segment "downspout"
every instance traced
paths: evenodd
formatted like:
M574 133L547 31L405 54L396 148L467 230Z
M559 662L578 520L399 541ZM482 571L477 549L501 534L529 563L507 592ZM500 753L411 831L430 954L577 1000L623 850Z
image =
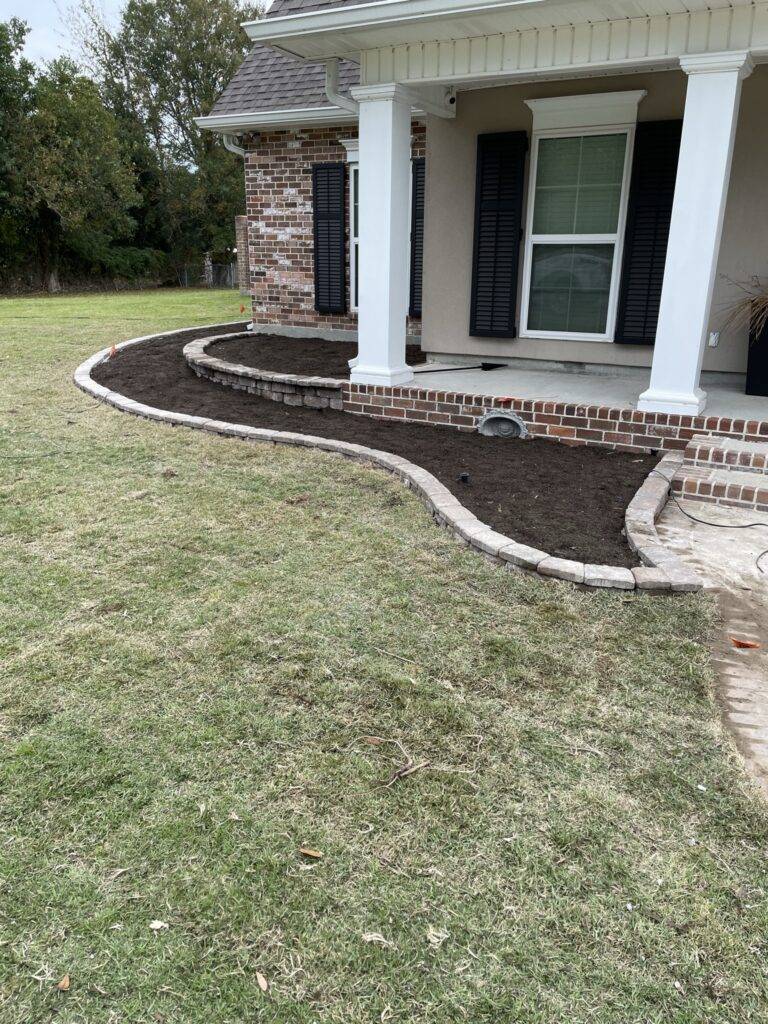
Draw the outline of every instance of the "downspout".
M236 144L235 140L237 137L231 134L226 133L222 133L221 139L226 149L234 154L244 158L245 156L245 149L242 147Z
M356 115L359 113L359 104L349 96L339 92L339 63L338 58L331 58L325 64L325 94L330 103Z
M236 155L242 158L245 158L246 152L244 148L236 143L235 140L236 136L228 133L221 133L221 139L226 149ZM253 320L247 324L246 330L251 331L253 330Z

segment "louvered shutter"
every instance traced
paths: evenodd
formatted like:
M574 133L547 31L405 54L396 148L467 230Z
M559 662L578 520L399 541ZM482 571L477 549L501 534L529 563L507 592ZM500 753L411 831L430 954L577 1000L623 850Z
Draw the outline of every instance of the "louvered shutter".
M470 322L470 335L484 337L516 337L516 309L523 198L525 158L528 143L526 132L514 132L478 136L475 212L475 225Z
M423 251L425 194L425 158L417 158L412 161L411 229L410 270L409 315L414 318L421 318L422 314Z
M341 163L325 163L312 165L313 197L315 309L322 314L346 314L345 202L345 165Z
M682 122L676 121L642 122L637 125L624 245L624 250L615 339L619 343L652 345L655 340L678 162Z

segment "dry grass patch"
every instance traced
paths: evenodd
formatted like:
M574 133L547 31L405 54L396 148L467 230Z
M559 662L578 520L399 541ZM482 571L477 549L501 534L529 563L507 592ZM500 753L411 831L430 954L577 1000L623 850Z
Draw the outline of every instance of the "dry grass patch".
M593 593L492 567L436 530L414 498L387 475L319 453L253 445L142 422L96 404L69 383L73 367L99 346L153 329L237 318L236 296L186 293L1 303L0 580L0 814L0 1017L9 1024L37 1021L209 1024L401 1021L407 1024L723 1022L764 1020L766 1012L766 812L742 773L713 708L706 646L711 610L705 599Z

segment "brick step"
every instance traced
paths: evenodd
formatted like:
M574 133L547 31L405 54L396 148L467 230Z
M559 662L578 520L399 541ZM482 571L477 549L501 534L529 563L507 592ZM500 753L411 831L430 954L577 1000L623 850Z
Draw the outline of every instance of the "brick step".
M694 436L688 444L684 453L684 467L720 468L724 470L755 474L768 475L768 440L764 442L748 441L732 438L700 434Z
M748 508L768 512L768 476L725 466L713 467L690 465L684 463L672 479L672 491L676 496L731 507Z

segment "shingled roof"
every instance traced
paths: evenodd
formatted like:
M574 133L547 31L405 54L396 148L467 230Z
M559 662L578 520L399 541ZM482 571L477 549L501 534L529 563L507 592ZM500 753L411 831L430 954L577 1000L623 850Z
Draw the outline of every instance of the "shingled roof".
M324 94L325 70L323 65L306 64L261 45L256 45L252 49L210 112L213 116L281 110L332 107ZM282 16L360 3L362 0L274 0L266 17ZM359 83L359 66L353 62L339 61L339 86L342 93Z

